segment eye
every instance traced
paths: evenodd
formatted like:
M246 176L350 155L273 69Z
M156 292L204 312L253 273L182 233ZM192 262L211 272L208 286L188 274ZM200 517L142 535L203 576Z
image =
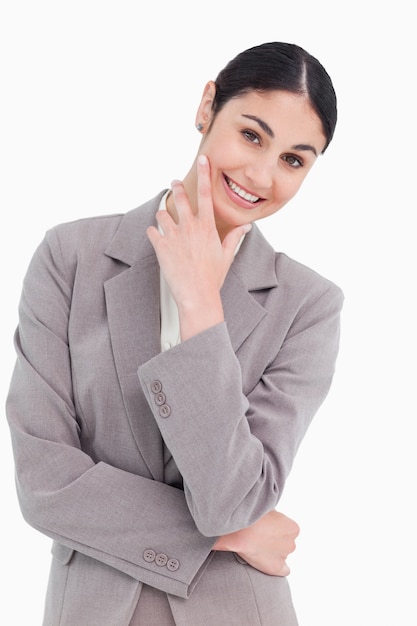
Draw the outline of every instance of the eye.
M290 155L285 155L282 157L284 161L286 161L291 167L296 168L302 167L304 164L303 160L298 157L294 155L288 154Z
M259 135L255 132L251 130L247 129L246 129L242 131L241 131L246 140L252 143L259 144L260 144L260 139Z

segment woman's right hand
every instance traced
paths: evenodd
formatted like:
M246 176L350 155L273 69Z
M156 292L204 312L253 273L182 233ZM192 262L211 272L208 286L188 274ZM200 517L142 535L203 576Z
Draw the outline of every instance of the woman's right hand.
M227 551L233 551L245 560L248 564L266 574L278 576L285 576L289 574L290 570L286 562L287 556L295 550L295 540L299 533L299 526L294 521L278 511L273 510L269 512L250 526L235 532L219 537L213 548L214 550Z

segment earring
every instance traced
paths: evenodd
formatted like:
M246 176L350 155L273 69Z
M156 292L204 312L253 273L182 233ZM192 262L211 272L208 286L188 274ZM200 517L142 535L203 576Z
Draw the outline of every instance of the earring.
M196 126L196 128L200 133L203 129L203 124L199 123Z

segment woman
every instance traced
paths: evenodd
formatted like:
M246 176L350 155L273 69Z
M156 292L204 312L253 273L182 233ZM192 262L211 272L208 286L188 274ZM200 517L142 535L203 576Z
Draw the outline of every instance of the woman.
M43 624L48 626L197 625L296 625L288 584L286 557L294 548L298 525L275 509L302 437L330 387L337 352L342 295L339 287L282 254L276 254L253 223L278 211L294 196L315 161L331 142L336 121L336 100L331 81L320 62L296 45L270 42L242 52L205 88L195 121L203 139L187 176L146 204L126 214L80 220L51 229L33 257L24 282L16 341L18 357L7 405L16 464L17 488L23 515L30 524L53 539L53 556Z

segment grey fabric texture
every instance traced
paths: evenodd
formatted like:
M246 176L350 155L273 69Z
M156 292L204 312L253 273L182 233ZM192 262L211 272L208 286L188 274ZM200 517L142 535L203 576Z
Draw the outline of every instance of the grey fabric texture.
M15 459L17 491L22 512L27 522L53 540L53 556L45 612L45 626L128 626L136 609L142 583L167 593L176 625L247 624L248 615L258 615L251 624L292 626L296 624L287 579L267 576L242 563L232 555L211 552L216 536L247 526L277 505L301 440L330 387L338 348L342 292L336 285L281 253L275 253L256 226L248 233L232 265L222 290L225 321L161 354L160 350L159 305L159 265L146 235L146 227L153 223L161 195L129 213L80 220L50 229L34 255L24 281L15 340L17 360L6 405ZM164 442L172 455L178 470L165 475Z

